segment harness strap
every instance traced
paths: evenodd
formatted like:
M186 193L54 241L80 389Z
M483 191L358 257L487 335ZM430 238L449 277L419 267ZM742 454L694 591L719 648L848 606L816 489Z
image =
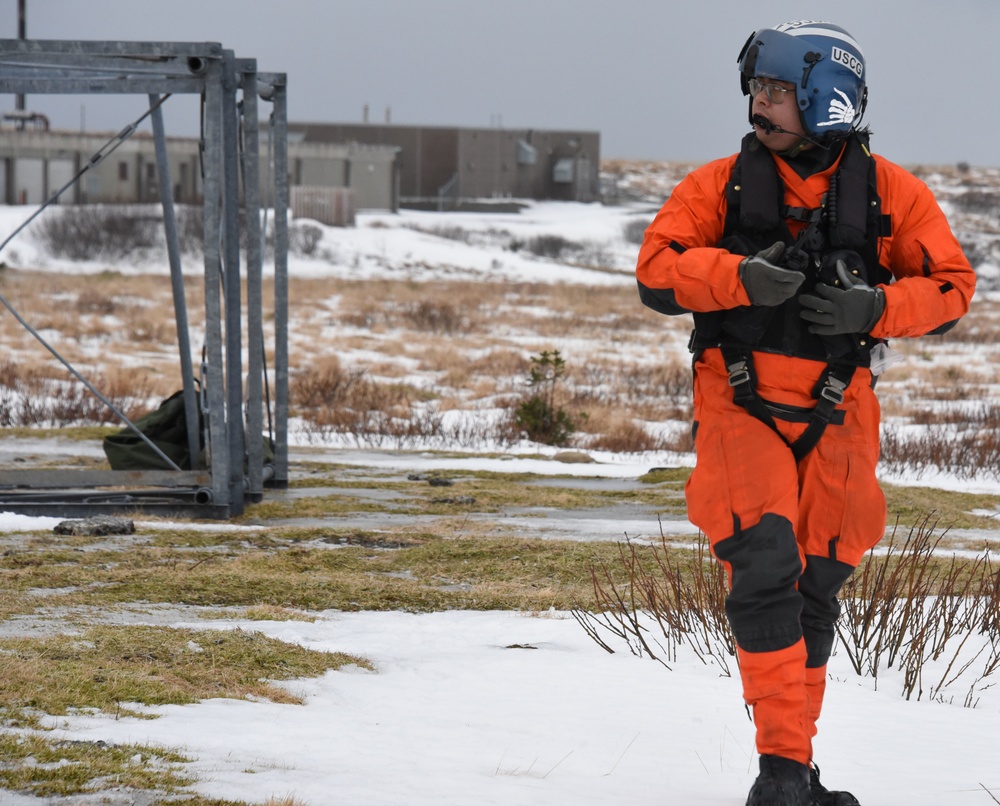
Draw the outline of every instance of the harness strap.
M844 401L844 394L853 377L856 367L852 365L828 365L818 382L813 394L817 399L817 403L813 410L808 426L791 448L798 462L815 447L827 426L834 420L834 414L844 414L835 408Z
M772 415L764 401L757 392L756 376L750 351L725 343L721 348L729 377L729 385L733 390L735 403L745 408L751 414L774 430L784 441L784 437L779 431Z
M829 423L842 424L844 420L844 412L836 407L844 401L845 391L851 383L856 366L827 364L813 390L813 397L817 399L816 405L809 411L806 428L795 442L790 442L779 430L772 412L780 411L782 407L767 403L758 393L751 351L747 348L732 344L720 345L729 377L729 384L733 391L735 403L745 408L748 412L773 430L790 448L796 461L801 461L818 443Z

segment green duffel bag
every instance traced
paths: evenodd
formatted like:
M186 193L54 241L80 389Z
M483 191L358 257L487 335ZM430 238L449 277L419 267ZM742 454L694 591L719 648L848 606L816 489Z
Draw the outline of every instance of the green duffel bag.
M182 470L192 469L189 452L183 391L178 391L162 402L159 408L146 414L134 421L134 425ZM102 446L111 468L115 470L130 470L173 469L143 440L128 426L104 438Z

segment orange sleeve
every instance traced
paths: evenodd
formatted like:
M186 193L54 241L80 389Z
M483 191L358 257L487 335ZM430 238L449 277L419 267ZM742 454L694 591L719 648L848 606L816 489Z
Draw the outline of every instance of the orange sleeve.
M688 174L676 187L646 231L637 261L636 274L641 300L650 307L666 314L727 309L751 304L738 275L738 267L743 257L716 247L723 234L726 211L725 187L736 159L734 155L707 164Z
M877 179L883 212L890 215L892 234L882 240L880 260L890 271L895 279L890 285L883 286L886 304L884 313L872 331L872 335L883 338L922 336L958 320L966 313L975 289L976 277L934 195L924 182L895 164L876 156L878 169Z

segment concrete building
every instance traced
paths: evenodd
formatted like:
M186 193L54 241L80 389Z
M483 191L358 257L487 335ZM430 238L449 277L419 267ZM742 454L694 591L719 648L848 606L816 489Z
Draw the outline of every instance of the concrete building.
M401 206L435 209L461 209L505 199L551 199L587 202L599 200L600 133L590 132L352 124L288 123L289 185L294 214L318 218L326 223L353 223L353 210L396 210ZM24 128L9 126L0 129L0 202L8 204L39 204L65 185L117 136L113 133L78 133L49 130L46 125ZM60 203L155 203L160 200L153 137L141 131L122 141L108 157L93 165L60 197ZM177 203L201 203L201 146L196 138L168 137L166 141L171 170L172 194ZM260 135L262 192L266 204L270 176L266 125ZM309 209L296 212L297 200ZM329 210L332 217L325 221L322 210Z
M0 202L8 204L39 204L67 184L116 136L108 133L76 133L39 128L24 129L0 128ZM296 188L330 188L349 191L351 209L398 210L397 147L376 145L289 142L288 149L290 189L294 197ZM106 158L92 165L59 199L63 204L159 202L158 176L153 139L149 133L139 132L121 142ZM196 138L167 137L166 142L171 171L172 195L177 203L202 203L201 147ZM260 138L262 191L266 204L270 175L266 134Z
M104 134L78 134L40 129L22 130L0 130L0 189L5 204L39 204L68 183L114 135ZM123 142L105 159L89 168L80 181L67 188L59 201L64 204L159 202L159 189L152 135L138 133ZM200 202L202 194L199 147L195 139L167 138L168 157L171 164L174 200L183 203Z
M589 202L599 200L600 136L598 132L489 128L468 128L382 124L334 124L289 122L289 140L304 143L363 143L399 147L399 192L402 205L454 209L471 200L507 198L555 199Z
M352 143L318 143L302 142L290 131L288 143L290 187L294 195L295 188L351 188L354 206L359 210L384 210L395 211L399 209L398 166L399 149L393 146Z

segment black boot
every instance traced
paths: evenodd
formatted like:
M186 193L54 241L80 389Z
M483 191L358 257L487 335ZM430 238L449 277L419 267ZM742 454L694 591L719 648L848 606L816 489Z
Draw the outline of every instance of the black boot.
M810 767L790 759L773 755L761 755L759 759L760 772L748 796L745 806L812 806L813 800L810 790Z
M825 788L820 781L820 774L819 769L814 763L810 770L810 786L813 806L860 806L859 802L851 793L842 791L830 791Z

